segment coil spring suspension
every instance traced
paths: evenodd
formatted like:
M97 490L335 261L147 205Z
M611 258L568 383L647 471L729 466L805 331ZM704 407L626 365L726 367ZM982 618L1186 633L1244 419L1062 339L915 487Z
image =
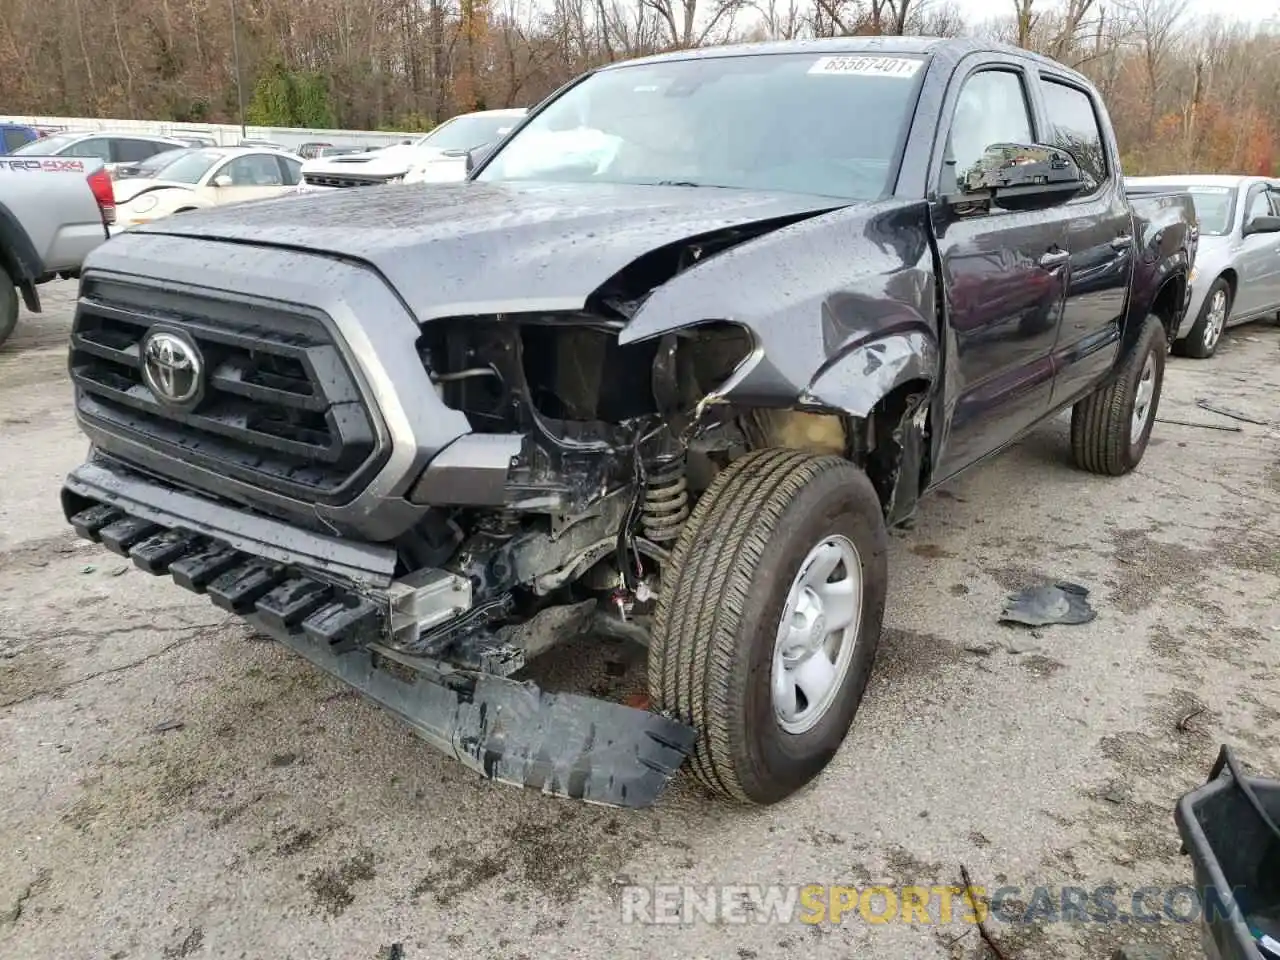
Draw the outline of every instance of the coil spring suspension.
M657 544L666 543L677 539L690 513L684 457L660 462L651 466L646 478L641 520L645 538Z

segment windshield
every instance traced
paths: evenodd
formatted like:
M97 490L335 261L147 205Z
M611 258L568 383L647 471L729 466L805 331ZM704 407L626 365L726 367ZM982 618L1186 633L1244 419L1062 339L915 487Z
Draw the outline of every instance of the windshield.
M1151 195L1165 195L1185 192L1192 195L1197 222L1201 235L1222 236L1230 234L1234 215L1236 188L1228 186L1190 185L1143 185L1127 189L1132 196Z
M154 155L138 164L136 168L136 176L143 178L149 178L154 176L157 171L172 163L176 160L191 153L191 148L178 148L174 150L168 150Z
M207 171L224 156L221 152L206 150L192 150L153 173L154 178L168 181L197 184Z
M509 115L464 115L449 120L418 141L416 145L442 150L467 150L494 141L504 134L522 118Z
M56 135L31 141L12 151L10 153L32 156L52 156L81 138L80 135Z
M1233 220L1234 204L1236 189L1229 187L1190 186L1187 190L1193 197L1198 224L1202 235L1226 235L1230 233Z
M538 113L477 175L479 181L535 180L586 183L674 184L801 193L853 199L873 199L891 188L899 144L912 113L922 59L886 56L787 54L678 60L603 70L579 83Z

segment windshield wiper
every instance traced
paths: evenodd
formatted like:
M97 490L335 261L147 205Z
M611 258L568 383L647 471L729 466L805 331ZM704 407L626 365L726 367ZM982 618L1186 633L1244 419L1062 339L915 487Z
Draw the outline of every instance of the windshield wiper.
M682 180L661 180L655 182L655 185L686 187L700 187L704 185L692 181Z

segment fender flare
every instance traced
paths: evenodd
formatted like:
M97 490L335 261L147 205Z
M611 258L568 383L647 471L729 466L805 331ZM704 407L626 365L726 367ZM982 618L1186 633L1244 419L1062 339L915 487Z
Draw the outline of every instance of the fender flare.
M5 204L0 203L0 265L21 292L26 306L33 312L40 312L39 296L35 286L36 281L44 272L41 259L29 235L19 220Z
M1140 309L1128 311L1121 339L1124 349L1132 346L1139 336L1146 318L1154 312L1156 305L1170 287L1181 288L1181 293L1176 304L1176 313L1172 320L1170 337L1174 337L1184 320L1191 294L1187 261L1178 256L1161 266L1158 278L1149 297L1144 299Z
M936 383L939 366L939 349L937 340L931 331L915 328L878 336L860 343L823 366L799 399L804 405L821 406L862 418L869 416L878 403L900 386L913 381Z

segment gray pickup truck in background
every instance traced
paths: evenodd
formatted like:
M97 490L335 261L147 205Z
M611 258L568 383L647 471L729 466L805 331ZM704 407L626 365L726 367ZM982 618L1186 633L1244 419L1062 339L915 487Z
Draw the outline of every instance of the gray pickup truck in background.
M112 183L100 159L87 158L0 156L0 275L0 346L10 337L17 323L19 292L29 311L41 312L37 285L59 277L76 277L87 254L109 237L108 226L114 220L115 209Z

